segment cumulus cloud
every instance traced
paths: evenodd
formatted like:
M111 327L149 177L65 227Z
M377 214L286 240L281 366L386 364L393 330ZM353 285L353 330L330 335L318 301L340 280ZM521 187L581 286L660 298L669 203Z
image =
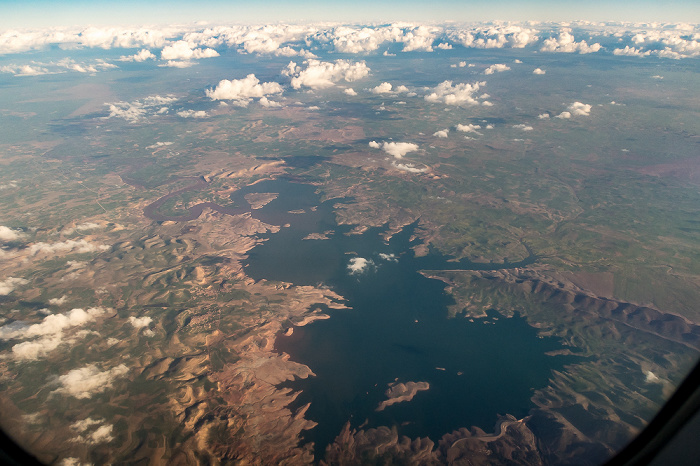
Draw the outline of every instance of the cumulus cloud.
M107 313L107 309L100 307L85 309L76 308L64 314L51 314L45 317L41 322L30 325L26 325L20 322L16 322L0 327L0 340L34 339L16 344L12 348L13 357L20 360L36 360L45 356L56 349L62 344L72 343L74 339L66 338L64 334L71 329L84 326ZM56 300L62 301L65 297Z
M197 62L188 61L170 60L157 66L161 67L185 68L193 67L196 63Z
M541 69L542 68L537 68L533 70L533 74L538 75L542 75L546 74L546 71Z
M422 173L427 171L427 168L419 168L415 166L416 165L410 163L404 164L396 162L392 162L392 165L396 168L402 171L405 171L411 173Z
M150 59L156 59L156 55L153 54L149 49L143 49L138 52L132 55L126 56L122 56L117 60L127 62L143 62Z
M425 96L425 100L429 102L442 102L448 105L478 105L479 103L474 96L480 88L486 84L485 82L477 82L472 84L466 83L460 83L453 86L452 81L445 81L434 88L431 93Z
M8 277L8 278L0 282L0 296L4 296L8 295L18 286L28 284L28 280L21 278L12 277Z
M391 262L398 262L398 259L395 254L391 253L392 254L383 253L379 253L379 257L383 260Z
M552 37L545 39L540 50L544 52L555 52L572 53L576 52L583 54L597 52L601 49L601 45L599 43L595 43L589 46L585 40L581 40L580 42L576 42L574 37L567 28L560 31L560 32L557 38Z
M154 144L146 147L149 148L149 149L162 147L164 146L168 146L173 144L173 142L169 141L158 141Z
M0 34L0 54L16 53L40 49L53 45L57 45L63 48L88 47L94 47L106 49L115 48L133 48L140 47L157 48L163 46L167 38L181 34L181 30L169 27L155 29L141 28L88 27L86 28L74 28L25 31L8 30Z
M523 124L518 124L511 126L516 129L520 129L523 131L532 131L534 128L531 126L530 126Z
M481 127L480 125L472 124L463 125L461 124L457 124L456 126L456 130L462 132L473 133L481 135L477 130L482 128Z
M135 123L155 115L167 113L169 110L168 105L177 100L177 98L171 95L162 96L158 95L153 95L142 99L129 102L125 102L105 103L109 108L110 115L104 118L121 118L131 123Z
M177 112L177 115L183 118L203 118L207 116L206 112L202 110L197 111L189 109L190 110L182 110Z
M41 75L50 74L50 72L47 68L42 66L32 65L24 64L26 65L10 65L0 66L0 72L22 77L29 76L37 76Z
M321 31L315 34L312 39L322 44L329 44L334 51L342 53L367 53L378 49L383 43L390 42L403 44L402 52L419 51L433 52L432 44L441 28L403 24L393 24L388 26L374 27L361 27L341 26ZM390 56L387 51L384 56Z
M207 89L205 93L211 100L231 100L236 105L245 107L251 102L253 98L260 98L271 95L283 93L281 85L275 82L268 82L260 83L259 79L253 74L249 74L246 78L230 80L221 80L214 89Z
M93 321L98 317L103 315L108 311L101 307L94 307L87 310L88 311L78 308L74 309L65 314L52 314L47 316L39 323L26 326L12 324L0 327L0 339L4 340L15 339L22 339L47 336L63 332L71 327L82 326L89 322Z
M408 93L409 89L404 85L400 85L394 88L392 84L388 82L384 82L379 85L369 90L373 93L378 94L391 94Z
M52 298L48 300L48 304L55 305L59 306L64 304L67 302L68 296L64 295L59 298Z
M484 49L495 48L523 48L529 44L536 42L539 39L536 30L516 25L487 25L458 29L451 32L448 36L455 42L469 48L480 48Z
M387 142L379 143L375 141L371 141L369 144L370 147L375 148L380 148L390 155L398 159L400 159L409 152L413 152L418 150L419 146L413 143L399 142Z
M391 93L392 91L392 84L388 82L384 82L374 88L372 88L370 92L378 94L383 93Z
M564 119L568 119L574 116L589 116L592 108L591 104L584 104L580 102L574 102L568 106L566 111L563 112L556 116L556 118Z
M551 116L547 113L543 113L538 115L538 119L549 119L550 117Z
M259 102L261 106L269 108L280 107L282 107L282 104L280 102L274 101L269 100L267 97L264 96L260 98Z
M54 382L60 386L52 392L72 396L78 399L86 399L92 397L94 394L101 393L112 387L114 380L127 374L129 370L127 366L122 364L102 372L95 364L89 364L84 367L72 370L67 373L56 378Z
M28 254L31 256L45 255L76 254L85 253L108 250L110 246L91 243L84 239L80 239L78 240L67 240L62 242L50 243L41 242L32 244L27 248Z
M504 64L495 64L490 66L485 69L484 74L488 75L492 74L496 72L503 72L511 69L510 67Z
M643 57L651 55L652 51L651 50L643 51L634 47L626 46L623 48L625 49L619 48L614 49L613 54L620 56L630 56Z
M71 59L62 59L54 64L59 68L64 68L68 70L83 73L96 73L99 71L118 68L115 64L108 63L103 60L99 59L91 63L78 63Z
M151 317L146 316L138 318L133 316L129 316L129 322L135 329L139 330L144 329L143 334L147 336L151 336L155 335L155 332L148 328L153 321Z
M347 267L350 275L356 275L364 273L374 265L373 261L360 257L351 258Z
M22 231L9 228L10 227L0 225L0 241L6 242L10 242L19 240L24 239L25 235Z
M618 48L612 52L617 55L638 56L644 56L655 55L661 58L677 59L700 56L700 34L696 33L692 33L692 28L688 30L679 27L671 28L663 25L659 28L651 28L644 30L638 30L636 33L632 32L629 37L634 46L626 46L622 49Z
M438 48L444 50L450 50L453 48L451 44L443 42L437 45Z
M104 424L104 420L97 420L89 417L85 419L71 424L71 428L79 434L76 438L73 439L73 442L91 445L102 443L107 443L114 439L112 435L113 426L109 424Z
M356 62L340 59L332 63L313 59L304 61L306 68L299 67L295 62L290 62L283 74L291 77L291 84L293 88L298 89L303 86L313 89L318 89L331 87L341 80L348 82L352 82L363 78L369 74L370 69L364 61Z
M350 88L345 88L343 92L348 95L351 96L357 96L357 92L354 89Z
M169 44L162 49L161 54L161 59L166 60L173 60L188 61L195 59L218 57L219 53L215 50L210 48L193 48L186 40L181 40Z
M433 132L433 136L440 138L446 138L448 137L449 129L445 129L443 130L439 130L434 133Z
M102 226L101 225L93 222L84 222L86 223L79 224L74 227L68 228L63 229L62 233L66 235L73 234L71 233L77 232L81 233L98 229Z

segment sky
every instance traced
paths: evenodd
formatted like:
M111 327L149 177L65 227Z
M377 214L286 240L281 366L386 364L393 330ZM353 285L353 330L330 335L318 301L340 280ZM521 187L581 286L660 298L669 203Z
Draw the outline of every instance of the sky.
M549 21L587 20L594 21L644 21L700 23L700 3L696 0L596 0L592 1L550 0L526 1L504 0L439 0L430 2L411 0L355 0L351 1L317 0L286 1L282 0L259 0L255 1L223 0L184 1L180 0L126 0L122 1L106 0L0 0L0 30L20 28L40 28L54 26L71 26L144 25L200 22L217 23L256 23L325 21L340 22L374 22L407 21L438 22L453 21L462 22L491 20L522 21L526 20Z

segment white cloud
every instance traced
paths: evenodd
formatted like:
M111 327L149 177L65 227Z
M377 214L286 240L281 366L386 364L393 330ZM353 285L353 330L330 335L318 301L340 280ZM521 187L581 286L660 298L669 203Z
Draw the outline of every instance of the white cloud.
M197 62L187 61L171 60L157 66L162 67L185 68L193 67L196 63Z
M135 29L86 27L88 28L55 28L44 30L24 31L8 30L0 34L0 54L17 53L41 49L55 44L63 48L90 47L97 47L105 49L116 48L126 48L145 47L154 48L161 47L165 42L166 38L181 34L181 30L175 28L167 27L156 29Z
M517 124L512 126L512 127L516 129L520 129L523 131L533 131L534 127L523 124Z
M62 305L66 303L68 299L68 295L64 295L59 298L52 298L48 300L48 303L52 305L56 305L58 306Z
M510 67L504 64L495 64L490 66L485 69L484 74L488 75L492 74L496 72L503 72L511 69Z
M406 30L403 35L396 40L399 42L403 42L404 45L402 50L403 52L416 51L425 51L429 52L433 51L432 44L435 39L435 31L425 26L419 26L410 30Z
M357 92L354 89L350 88L345 88L343 92L348 95L351 96L357 96Z
M127 374L129 370L127 366L122 364L105 371L100 371L96 365L89 364L84 367L72 370L67 373L56 378L55 382L61 386L53 392L72 396L78 399L86 399L92 397L94 394L101 393L112 387L113 381L117 378L122 377Z
M171 95L164 96L154 95L142 99L129 102L125 102L105 103L109 108L110 113L107 119L115 117L124 119L131 123L136 123L150 116L167 113L168 109L167 105L178 99Z
M482 128L481 127L480 125L472 124L463 125L461 124L457 124L456 126L456 130L462 132L473 133L481 135L477 130Z
M15 241L19 240L25 237L25 235L22 231L9 228L10 227L0 225L0 241L8 242Z
M396 162L392 162L392 165L396 168L402 171L404 171L412 173L422 173L427 171L427 168L419 168L415 167L415 165L410 163L404 164L403 164Z
M437 45L438 48L444 50L450 50L453 48L451 44L443 42Z
M652 51L648 50L647 51L643 51L634 47L625 46L625 49L619 48L614 49L613 54L620 56L633 56L642 57L651 55Z
M207 116L206 112L202 110L197 111L189 109L190 110L185 110L179 111L178 110L177 115L183 118L203 118Z
M131 316L129 318L129 322L132 326L138 330L144 329L143 333L147 336L152 336L156 334L148 328L153 321L151 317L146 316L138 318Z
M332 46L334 51L342 53L367 53L378 49L380 45L386 42L403 43L403 52L418 51L425 51L429 52L433 50L432 45L440 28L413 25L409 24L393 24L388 26L376 27L358 27L340 26L314 34L314 39ZM385 56L392 55L385 51Z
M453 86L452 81L445 81L434 88L431 93L425 96L425 100L431 102L442 102L448 105L477 105L480 103L474 98L474 94L487 83L484 82L477 82L473 84L463 83L457 84Z
M385 28L376 29L365 27L358 29L345 26L341 26L320 36L321 40L330 42L336 51L342 53L353 53L353 54L370 52L375 50L384 42L391 40L391 34L389 30Z
M645 371L645 382L648 383L656 383L660 382L660 378L657 376L651 371Z
M384 260L386 261L393 262L398 262L398 259L395 254L391 253L392 254L380 253L379 252L379 257Z
M60 68L64 68L68 70L83 73L96 73L102 70L119 68L116 65L108 63L101 59L99 59L91 63L78 63L71 59L66 58L55 63L54 65Z
M572 112L573 115L588 116L590 113L592 106L589 104L584 104L580 102L575 102L569 105L568 110Z
M156 57L149 49L143 49L138 52L132 55L126 56L122 56L117 60L127 62L143 62L150 59L156 59Z
M585 40L581 40L580 42L576 42L574 37L570 32L570 30L562 29L557 38L551 37L545 40L540 50L544 52L557 52L570 53L577 52L583 54L591 53L599 51L601 47L600 43L595 43L589 46Z
M664 77L659 75L656 75L652 76L652 80L653 79L661 80L665 78Z
M538 119L549 119L550 117L551 116L547 113L543 113L538 115Z
M232 100L235 105L246 107L251 102L253 98L259 98L270 95L279 94L283 92L281 85L275 82L270 82L260 83L259 79L253 74L249 74L246 78L230 80L221 80L218 84L215 89L206 89L206 96L213 100Z
M108 311L101 307L94 307L87 310L76 308L64 314L51 314L47 316L39 323L28 325L17 322L0 327L0 340L25 339L35 339L16 344L12 348L12 357L21 360L36 360L47 355L63 344L73 343L75 339L65 338L64 333L72 328L81 327L95 320ZM78 331L77 336L85 336ZM64 296L57 301L64 300Z
M350 275L355 275L363 273L367 270L374 265L373 261L363 258L359 257L355 257L350 259L347 269L349 270Z
M198 49L191 47L189 43L183 39L169 44L162 49L161 54L161 59L166 60L177 60L188 61L195 59L218 57L219 53L215 50L210 48Z
M146 147L150 149L155 148L172 145L174 143L170 141L158 141L154 144Z
M392 84L388 82L384 82L379 85L371 89L371 92L376 94L385 93L391 93L392 91Z
M5 296L9 294L18 286L28 284L29 282L28 280L21 278L12 277L8 277L8 278L0 282L0 296ZM2 334L0 333L0 339ZM0 326L0 331L2 329Z
M84 222L86 223L79 224L74 227L70 228L63 229L62 234L69 235L75 232L84 232L99 229L102 225L92 222Z
M480 48L484 49L493 48L522 48L538 40L537 31L516 25L486 25L452 31L449 35L454 42L470 48Z
M401 159L405 155L410 152L418 151L419 146L413 143L399 142L383 142L381 145L375 141L370 141L369 146L375 148L380 148L397 159Z
M67 240L62 242L50 243L41 242L32 244L27 248L28 254L31 256L35 256L44 254L48 255L69 254L76 254L108 250L110 246L91 243L84 239L77 240Z
M304 62L306 68L301 67L292 61L282 73L291 77L291 84L293 88L298 89L303 86L313 89L318 89L331 87L341 80L348 82L352 82L361 79L369 74L370 69L364 61L356 62L340 59L332 63L312 59Z
M542 68L537 68L533 70L533 74L539 75L543 75L546 74L546 71L541 69Z
M89 445L93 445L101 443L107 443L114 439L112 435L113 426L109 424L103 424L105 420L97 420L90 418L85 419L71 424L71 428L79 434L73 441L77 443L81 443Z
M459 62L458 66L462 68L462 67L466 67L467 65L468 64L464 61L460 61L462 62Z
M445 129L443 130L439 130L434 133L433 132L433 136L440 138L446 138L448 137L449 129Z
M5 73L11 74L22 77L27 76L37 76L41 75L50 74L49 70L47 68L35 65L28 65L8 65L0 67L0 72Z
M567 111L562 112L560 115L557 115L557 118L567 119L573 116L589 116L592 108L591 104L584 104L580 102L574 102L567 107Z
M65 314L52 314L45 317L40 323L34 324L28 326L12 324L0 327L0 339L4 340L33 338L59 334L72 327L81 326L93 321L98 317L103 315L107 312L105 308L99 307L94 307L87 310L76 308Z
M264 107L270 108L277 107L282 107L282 105L280 102L274 101L269 100L266 96L264 96L260 98L259 103Z

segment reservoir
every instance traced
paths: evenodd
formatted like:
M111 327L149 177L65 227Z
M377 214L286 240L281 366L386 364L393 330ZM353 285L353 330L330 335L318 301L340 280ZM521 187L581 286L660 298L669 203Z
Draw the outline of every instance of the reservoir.
M266 236L266 241L250 251L245 272L254 279L280 280L298 285L327 286L345 298L349 309L329 311L331 318L295 328L291 336L279 336L276 345L277 351L289 353L292 360L308 365L316 376L283 384L301 392L293 408L312 402L306 417L318 423L317 427L305 433L305 440L315 442L317 458L322 456L326 446L334 440L347 421L354 427L397 426L400 435L429 437L436 442L446 433L462 427L479 426L488 432L493 430L499 414L510 414L522 419L534 405L530 400L534 390L545 387L552 371L579 359L571 356L547 356L546 352L563 348L559 339L538 337L537 331L520 316L505 318L494 310L483 319L448 318L448 308L453 302L443 282L422 276L420 270L491 269L524 266L537 260L532 256L519 263L489 264L450 261L436 252L420 258L414 257L411 238L416 225L410 225L387 242L382 238L383 228L371 228L361 235L347 235L353 227L336 225L333 210L339 199L321 202L313 186L282 180L260 182L245 191L279 193L278 197L252 215L268 223L289 226ZM427 382L430 389L418 392L412 400L393 404L377 412L390 383ZM312 233L324 233L328 239L303 239Z

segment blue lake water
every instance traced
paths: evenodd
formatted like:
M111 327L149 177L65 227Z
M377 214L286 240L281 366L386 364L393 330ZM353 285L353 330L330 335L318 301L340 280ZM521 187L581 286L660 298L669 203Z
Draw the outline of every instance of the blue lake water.
M252 214L257 218L273 224L290 226L267 236L267 241L250 252L245 272L254 279L280 280L299 285L325 285L342 295L351 309L329 311L331 318L296 328L291 336L278 336L276 348L291 355L292 360L308 365L317 376L284 384L302 392L295 402L296 407L311 401L307 416L319 425L306 433L305 440L315 442L320 456L348 420L355 427L398 426L399 433L413 437L426 435L436 442L444 434L461 427L478 426L492 431L498 414L513 414L520 419L534 406L530 400L533 390L546 386L552 370L579 359L569 356L546 356L546 352L563 348L556 338L539 338L536 330L520 317L505 318L493 310L483 319L448 318L447 308L454 300L444 291L445 283L422 276L419 270L462 269L492 269L527 265L537 259L533 256L519 263L483 264L450 261L436 252L421 258L414 257L410 241L415 225L409 226L386 242L380 237L384 229L374 228L361 235L346 235L352 227L335 225L333 207L339 200L320 202L313 186L279 180L258 183L245 192L276 192L281 196ZM388 384L395 382L429 382L429 390L419 392L412 401L395 404L378 413L375 408L385 399ZM353 274L349 268L352 258L364 258L368 264L362 272ZM335 231L328 240L302 240L311 232Z

